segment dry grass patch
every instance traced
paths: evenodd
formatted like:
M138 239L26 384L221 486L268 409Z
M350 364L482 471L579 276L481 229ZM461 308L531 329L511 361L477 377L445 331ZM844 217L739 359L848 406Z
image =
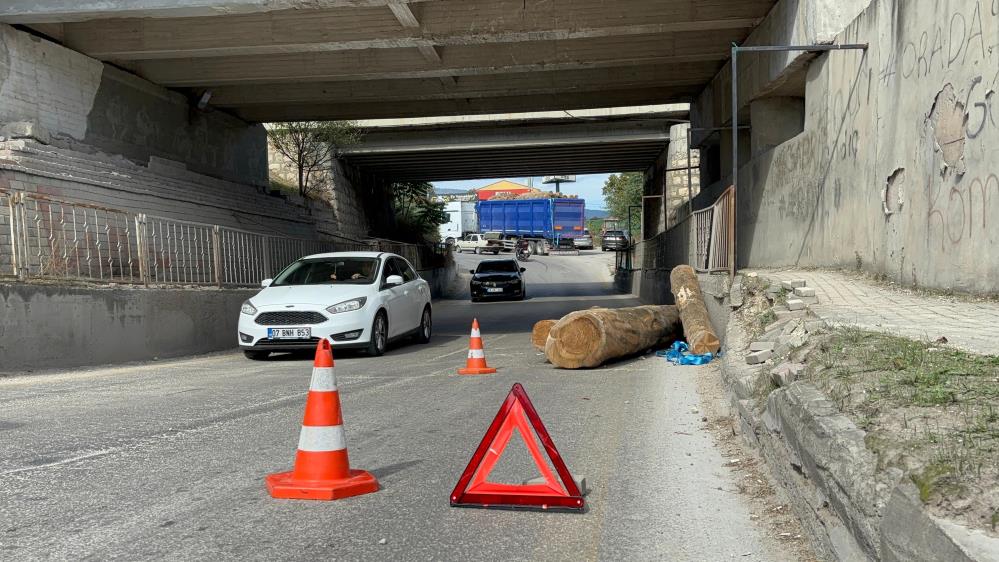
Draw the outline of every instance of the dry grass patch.
M878 456L879 468L898 467L915 483L930 512L994 534L999 523L999 357L974 355L940 345L851 328L838 328L819 341L808 355L806 377L826 393L857 425L868 433L865 443Z

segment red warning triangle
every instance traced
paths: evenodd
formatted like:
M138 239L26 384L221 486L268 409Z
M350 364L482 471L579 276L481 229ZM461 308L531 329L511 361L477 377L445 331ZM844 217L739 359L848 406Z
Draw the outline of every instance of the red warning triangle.
M512 388L459 480L451 495L451 505L484 507L499 506L518 506L583 510L584 499L522 386L518 382ZM519 431L534 461L544 480L543 484L518 485L493 483L488 481L488 477L503 454L515 430ZM533 437L528 421L544 447L558 475L558 481L550 469Z

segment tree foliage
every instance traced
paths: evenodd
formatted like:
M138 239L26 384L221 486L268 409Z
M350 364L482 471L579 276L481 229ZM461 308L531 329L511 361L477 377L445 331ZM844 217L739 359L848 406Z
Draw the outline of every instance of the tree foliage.
M271 144L291 165L297 173L297 184L300 195L304 197L329 185L332 161L341 154L343 148L358 143L362 134L352 121L297 121L271 125L268 129L268 136Z
M444 203L435 201L433 186L426 182L401 182L392 184L393 204L397 227L395 238L409 242L436 241L439 237L439 225L449 222L450 218L444 209Z
M612 217L620 219L625 229L627 224L629 206L637 206L641 207L644 190L644 174L637 172L628 172L626 173L612 175L607 179L603 188L603 193L607 207ZM641 231L641 208L632 210L632 237L638 236Z

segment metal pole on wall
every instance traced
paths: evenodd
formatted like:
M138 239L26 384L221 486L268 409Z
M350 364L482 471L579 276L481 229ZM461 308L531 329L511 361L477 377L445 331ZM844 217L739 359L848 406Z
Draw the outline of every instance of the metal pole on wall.
M738 191L737 187L739 166L738 111L739 107L738 96L738 52L758 53L763 52L790 52L794 51L807 52L824 52L842 50L868 50L868 43L858 44L826 45L757 46L741 47L733 43L731 53L731 97L732 107L731 124L732 146L732 196L733 216L732 225L733 233L731 247L729 251L730 273L733 277L737 269L736 260L737 254L736 249L738 234L736 226Z
M691 125L689 122L686 130L687 158L687 185L688 207L688 216L692 215L692 158L691 135Z
M731 133L732 137L731 143L732 147L732 184L733 188L732 203L733 208L737 208L738 194L737 184L738 180L738 161L739 141L738 136L739 132L738 119L738 59L739 47L733 43L731 57L732 73L732 89L731 93L732 111L731 121L732 127ZM736 256L737 234L730 245L728 258L731 277L734 277L737 269L736 262ZM734 233L738 232L733 220L732 228Z

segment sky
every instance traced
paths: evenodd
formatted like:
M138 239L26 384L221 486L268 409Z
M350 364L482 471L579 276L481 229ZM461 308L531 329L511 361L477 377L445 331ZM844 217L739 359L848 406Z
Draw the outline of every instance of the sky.
M586 209L606 210L606 205L602 193L602 189L606 180L610 174L600 174L596 175L577 175L577 182L573 184L562 184L561 190L565 193L575 194L586 201ZM432 182L436 188L468 190L474 188L479 188L503 179L526 185L528 184L528 178L501 178L474 180L452 181L446 181ZM534 186L540 189L554 189L554 185L548 186L541 184L541 178L536 176Z

